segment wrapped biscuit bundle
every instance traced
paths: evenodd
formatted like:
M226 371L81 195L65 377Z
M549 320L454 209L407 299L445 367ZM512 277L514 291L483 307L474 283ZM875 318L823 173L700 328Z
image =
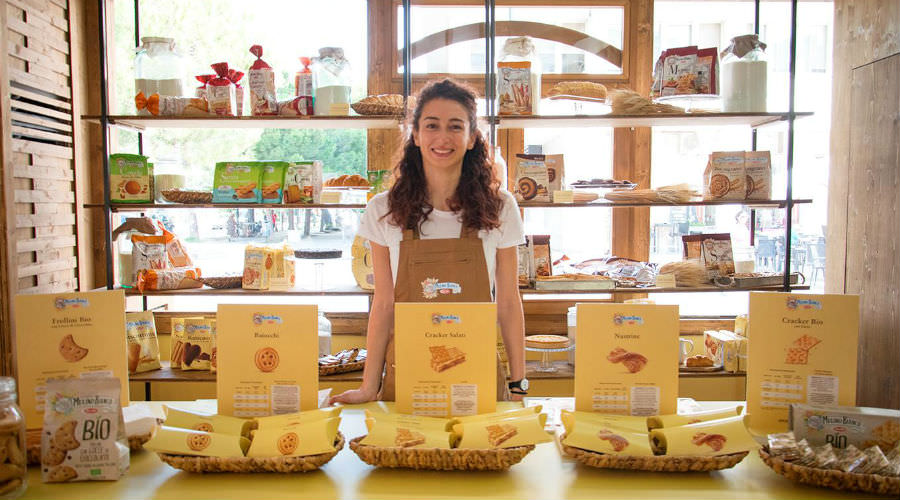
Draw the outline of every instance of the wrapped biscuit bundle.
M147 96L141 92L135 96L135 104L138 111L145 110L155 116L201 116L209 114L209 108L206 99L198 98L174 96L165 96L158 94L154 94Z
M255 431L251 445L247 457L311 456L335 451L335 443L340 422L340 417L313 420L305 423L297 423L281 427L260 429Z
M637 422L620 421L616 418L630 418L611 415L609 419L597 419L588 417L589 413L581 412L573 412L565 427L566 435L562 441L563 445L605 454L636 456L654 456L645 424L643 430L635 429ZM616 426L622 422L627 426Z
M239 435L226 434L181 428L164 425L159 428L151 439L144 445L146 449L160 453L195 456L227 458L232 457L244 457L251 441Z
M166 416L165 425L172 427L245 437L249 436L252 425L252 421L224 415L208 414L179 409L168 406L163 406Z
M147 269L138 271L135 282L135 287L142 293L146 291L154 291L196 288L200 288L204 285L200 280L201 276L201 272L199 268L180 268L178 269Z
M284 101L279 101L277 104L277 114L281 116L310 116L314 114L313 103L313 98L309 96L300 96Z
M741 416L732 417L675 427L652 430L650 434L652 443L657 453L672 456L709 456L733 454L755 449L759 447L745 427Z
M542 408L541 404L530 407L522 408L486 414L453 417L446 421L445 428L448 432L453 430L453 426L457 424L464 424L477 421L501 420L511 418L530 416L541 413Z
M216 76L215 74L205 74L203 75L196 75L195 79L201 83L201 85L195 89L195 97L207 100L207 89L208 81Z
M625 429L635 432L647 433L648 429L646 417L599 413L595 412L583 412L579 411L561 410L561 419L565 430L568 434L575 426L576 422L588 422L595 425Z
M251 115L255 116L262 115L274 115L278 113L278 105L276 95L275 76L273 68L262 60L263 48L259 45L252 45L249 51L257 58L251 66L247 74L250 99L250 107Z
M770 434L768 437L768 444L771 455L781 458L786 461L792 461L801 458L802 454L793 432L785 432L787 433Z
M451 449L451 434L445 430L446 420L438 418L385 413L376 415L366 410L366 424L369 434L360 442L364 445L385 448L428 448Z
M229 78L229 70L227 62L216 63L211 65L217 76L208 81L207 86L207 97L209 113L222 116L235 116L235 86Z
M743 409L743 405L736 405L736 406L723 409L712 410L700 412L665 415L647 417L647 425L650 430L661 428L673 427L726 418L740 415Z
M233 83L235 92L235 116L243 116L244 89L239 82L244 77L244 72L233 69L228 69L228 79Z
M453 425L452 439L459 449L479 449L510 448L533 445L553 441L552 436L543 429L548 415L536 413L506 418L497 418L494 414L482 415L486 418Z
M340 417L342 411L342 407L329 407L327 408L317 409L300 412L256 418L256 430L262 430L275 429L292 425L309 423L315 421Z

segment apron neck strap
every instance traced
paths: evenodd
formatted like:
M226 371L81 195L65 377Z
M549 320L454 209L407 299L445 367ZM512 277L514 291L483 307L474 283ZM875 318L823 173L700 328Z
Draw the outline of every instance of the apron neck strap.
M420 235L418 229L403 229L403 240L407 241L412 240L420 240Z
M478 230L469 227L464 224L461 226L460 238L478 238Z

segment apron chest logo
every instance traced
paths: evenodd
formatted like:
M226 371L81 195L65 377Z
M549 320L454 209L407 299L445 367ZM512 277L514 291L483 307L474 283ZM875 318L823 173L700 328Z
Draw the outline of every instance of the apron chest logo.
M462 291L461 287L458 283L450 282L441 282L436 278L428 278L421 282L422 288L422 294L425 299L431 299L436 298L440 295L460 294Z

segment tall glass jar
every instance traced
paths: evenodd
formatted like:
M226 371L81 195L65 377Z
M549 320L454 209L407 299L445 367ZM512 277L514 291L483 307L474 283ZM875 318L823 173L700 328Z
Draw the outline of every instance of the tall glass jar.
M183 96L187 87L184 82L185 72L183 57L176 53L174 39L162 37L141 37L141 46L136 49L135 64L135 94L143 92L146 97L155 94L171 96ZM147 114L147 110L142 110L141 114Z
M324 47L319 49L319 57L313 59L311 67L315 89L314 102L314 115L349 115L350 93L352 79L350 63L345 59L343 49L339 47Z
M332 324L323 311L319 310L318 315L318 353L319 357L331 354L332 344Z
M730 45L722 52L720 68L721 72L720 82L723 105L723 112L765 112L767 108L767 60L765 52L766 44L759 41L758 36L754 34L740 36L733 38Z
M10 377L0 377L0 441L6 449L5 459L0 460L0 468L6 469L8 474L4 475L5 479L0 482L0 500L20 498L26 489L26 457L25 426L24 418L17 405L16 396L16 380Z

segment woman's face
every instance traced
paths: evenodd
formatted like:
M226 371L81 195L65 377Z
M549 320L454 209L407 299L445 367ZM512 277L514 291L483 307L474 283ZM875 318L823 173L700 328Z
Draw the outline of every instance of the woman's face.
M472 148L475 142L474 132L470 128L466 110L461 104L453 100L438 98L430 101L424 105L418 124L417 130L413 131L414 143L420 148L425 168L458 168L461 164L466 151Z

